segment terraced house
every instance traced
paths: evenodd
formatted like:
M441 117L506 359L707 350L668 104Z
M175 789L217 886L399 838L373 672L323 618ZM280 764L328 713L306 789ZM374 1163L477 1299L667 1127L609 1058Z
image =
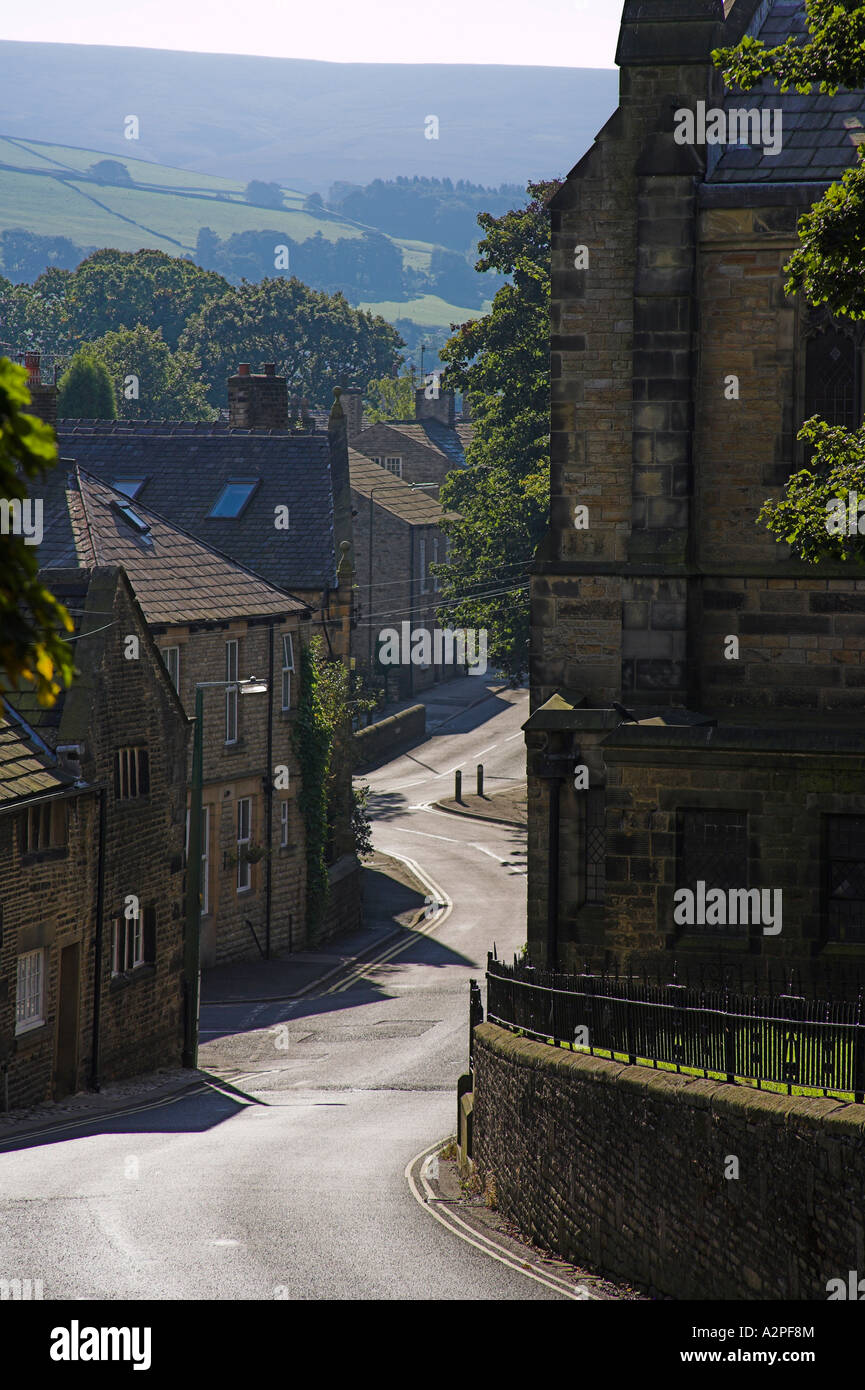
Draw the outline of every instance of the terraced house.
M0 710L0 1105L14 1107L57 1098L90 1085L181 1062L184 1018L183 942L183 864L188 722L125 574L116 566L93 563L51 572L52 587L73 616L77 681L50 710L40 708L31 693L16 693ZM132 661L124 655L135 646L139 655Z
M552 200L552 456L550 529L536 557L532 586L532 705L527 731L530 783L529 938L534 956L568 965L645 964L747 962L789 979L790 969L848 980L865 952L865 647L865 581L855 563L800 563L756 520L759 509L805 461L798 426L813 413L850 427L863 419L863 340L860 326L836 322L784 292L784 265L797 243L797 220L852 163L865 132L865 94L727 93L709 55L751 33L773 46L805 34L805 6L797 0L626 0L619 39L620 105ZM684 921L675 914L675 893L704 889L783 891L783 924L769 933L752 921ZM720 110L728 144L678 138L690 111L694 133Z
M64 477L62 469L33 492L44 498L45 536L38 558L50 577L55 567L107 565L124 567L174 690L189 716L194 714L196 686L203 686L202 965L281 952L306 944L304 826L298 807L298 764L291 737L298 702L300 645L308 639L310 611L304 604L189 535L148 508L76 467ZM142 773L133 760L120 768L121 784L134 786ZM253 676L266 684L267 694L243 696L241 682ZM134 643L127 658L130 665L136 660Z

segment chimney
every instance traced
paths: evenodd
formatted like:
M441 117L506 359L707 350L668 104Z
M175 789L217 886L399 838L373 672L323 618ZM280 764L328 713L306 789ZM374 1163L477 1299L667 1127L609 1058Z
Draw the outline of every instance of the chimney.
M343 410L346 417L348 440L349 444L353 443L363 430L363 396L360 390L352 388L343 390L340 399Z
M228 377L229 426L241 428L288 429L288 401L286 377L277 376L275 363L264 363L261 374L252 374L248 363L240 363L236 375Z
M415 389L415 415L418 420L436 420L446 426L453 427L455 415L455 400L454 391L444 389L440 383L440 373L430 373L431 380L424 386Z
M32 351L24 353L24 365L27 372L27 384L31 397L29 412L52 426L57 424L57 385L53 384L41 383L41 358L39 352Z

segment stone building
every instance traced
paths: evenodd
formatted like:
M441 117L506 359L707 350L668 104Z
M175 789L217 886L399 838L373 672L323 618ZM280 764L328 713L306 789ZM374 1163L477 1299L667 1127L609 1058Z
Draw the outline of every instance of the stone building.
M432 632L436 625L436 610L440 600L440 580L429 568L447 560L447 539L440 528L441 519L457 519L457 513L444 512L435 497L421 488L413 488L352 448L348 449L352 497L357 600L354 650L358 668L390 676L391 698L407 698L431 686L434 682L463 673L461 668L430 662L427 666L403 665L397 668L378 667L379 639L382 630L399 628L402 623Z
M0 1048L10 1107L30 1104L143 1071L181 1065L183 1032L183 948L184 942L183 865L188 723L125 574L116 565L54 570L51 587L73 616L77 681L50 709L41 709L31 692L17 692L6 701L0 725ZM138 660L125 659L130 640L138 644Z
M38 556L49 581L54 567L97 563L123 566L176 691L190 717L194 716L196 684L260 678L267 682L268 695L242 697L236 686L204 691L201 960L204 966L308 947L304 821L298 805L299 765L291 737L298 706L301 646L309 640L309 610L298 601L187 534L151 510L76 467L66 478L57 472L31 491L44 499L46 535ZM187 778L192 776L190 745Z
M567 965L748 963L759 971L848 980L865 951L865 658L865 582L855 564L799 563L756 520L760 508L804 462L797 428L812 413L846 425L862 421L862 333L831 321L784 293L784 265L795 246L797 219L852 162L865 131L865 94L726 93L710 52L753 33L773 46L804 30L804 4L793 0L707 0L695 8L673 0L626 0L619 39L620 105L552 201L551 522L536 558L532 583L532 712L526 728L530 787L529 939L533 957ZM693 114L695 131L713 110L721 111L728 144L678 143L684 112ZM746 889L782 893L782 922L753 921L763 900ZM700 884L719 893L710 909L698 902Z
M449 472L466 467L465 449L471 438L471 424L455 422L455 399L453 390L441 388L434 399L427 399L425 388L417 388L415 394L415 420L381 422L362 427L360 393L350 393L347 403L348 421L348 441L351 447L408 483L441 484Z

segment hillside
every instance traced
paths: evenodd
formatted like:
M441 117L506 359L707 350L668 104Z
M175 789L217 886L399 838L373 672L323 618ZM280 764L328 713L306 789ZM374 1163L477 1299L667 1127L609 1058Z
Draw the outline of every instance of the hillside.
M614 70L459 64L346 64L129 48L0 41L0 130L27 140L67 140L71 145L104 151L126 160L133 151L137 158L247 183L252 177L276 181L305 192L326 192L335 180L361 183L413 174L471 180L486 185L563 175L577 160L616 106L617 74ZM140 121L140 140L124 139L125 115L134 113ZM425 139L423 122L430 113L439 117L439 139Z

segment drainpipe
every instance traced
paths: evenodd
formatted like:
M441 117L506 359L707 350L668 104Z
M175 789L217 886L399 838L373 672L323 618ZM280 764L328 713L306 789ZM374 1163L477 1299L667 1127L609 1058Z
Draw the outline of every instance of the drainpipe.
M557 776L548 780L549 793L548 911L547 927L546 968L553 971L557 968L558 958L559 866L560 793L563 779Z
M265 958L270 959L271 936L272 888L273 810L273 714L275 694L274 684L275 666L274 652L275 636L275 620L269 624L270 641L269 646L269 665L268 682L269 696L267 730L267 766L265 780L265 818L267 853L265 857Z
M90 1088L96 1092L100 1090L101 1009L102 979L104 897L105 847L106 812L105 788L101 787L98 791L99 820L98 839L98 856L94 977L91 1055Z

